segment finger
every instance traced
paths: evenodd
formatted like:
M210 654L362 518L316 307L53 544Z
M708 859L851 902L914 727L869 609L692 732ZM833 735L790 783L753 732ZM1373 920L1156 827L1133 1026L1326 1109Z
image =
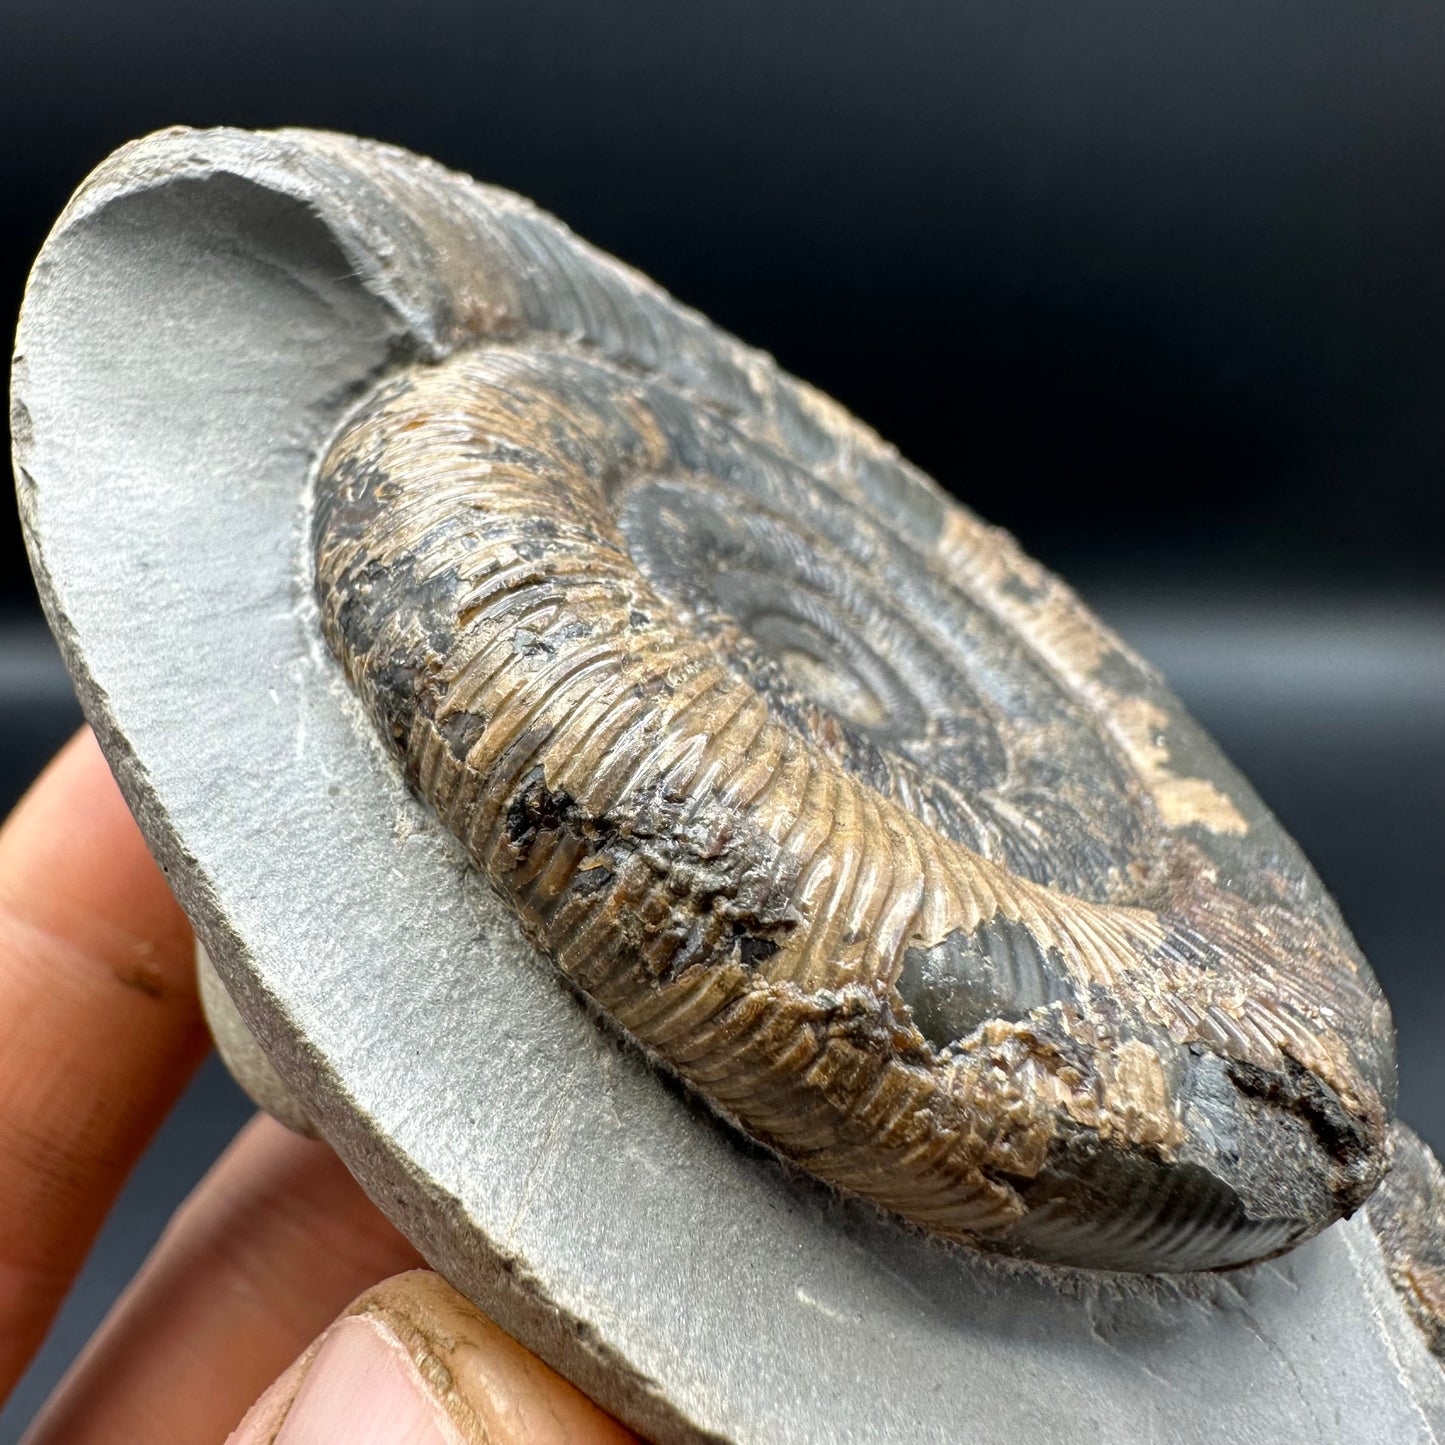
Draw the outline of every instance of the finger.
M251 1410L230 1445L496 1445L621 1445L636 1438L521 1346L431 1271L417 1271L385 1281L359 1298Z
M142 839L88 730L68 743L0 831L0 1149L0 1398L4 1398L38 1345L128 1171L207 1049L196 1000L189 928Z
M176 1215L143 1268L34 1424L26 1445L168 1445L223 1440L255 1398L357 1292L387 1276L422 1263L415 1251L370 1203L328 1146L300 1138L263 1115L248 1125Z

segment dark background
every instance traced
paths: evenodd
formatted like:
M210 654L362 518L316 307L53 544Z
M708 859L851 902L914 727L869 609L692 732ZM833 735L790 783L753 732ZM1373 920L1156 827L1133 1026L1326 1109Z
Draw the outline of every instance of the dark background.
M848 405L980 512L1012 529L1166 671L1316 860L1395 1001L1401 1029L1402 1111L1445 1150L1445 822L1445 606L1439 589L1445 425L1445 9L1430 3L1097 3L1093 0L911 0L685 4L675 0L508 0L504 3L73 3L0 0L0 311L11 317L44 231L85 172L121 141L164 124L319 125L390 139L527 194ZM245 1112L215 1068L209 1068L143 1166L45 1355L0 1425L10 1441L184 1191ZM0 803L8 803L77 716L37 613L12 507L0 511Z

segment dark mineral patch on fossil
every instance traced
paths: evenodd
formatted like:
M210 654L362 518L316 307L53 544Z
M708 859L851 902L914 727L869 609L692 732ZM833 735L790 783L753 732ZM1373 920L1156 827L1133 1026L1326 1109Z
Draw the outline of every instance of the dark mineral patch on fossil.
M539 920L549 918L566 907L568 890L591 902L640 869L651 871L667 891L672 912L687 925L687 942L673 954L659 978L667 981L689 968L706 967L734 958L749 968L771 957L799 920L789 901L787 882L758 861L770 852L764 840L748 840L744 829L730 830L724 847L707 819L687 812L670 799L642 798L613 815L591 815L568 792L548 788L543 769L537 766L522 779L506 812L506 838L516 861L513 870L520 891L538 870L537 854L550 858L563 849L577 856L568 885L545 897L537 896L534 905ZM617 921L618 936L638 952L635 967L646 972L646 946L624 916ZM625 915L631 904L624 895L609 903Z

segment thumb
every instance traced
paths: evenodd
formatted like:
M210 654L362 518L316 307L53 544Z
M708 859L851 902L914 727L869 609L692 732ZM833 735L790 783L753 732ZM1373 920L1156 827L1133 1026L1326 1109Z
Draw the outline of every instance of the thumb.
M259 1399L230 1438L228 1445L518 1445L619 1445L636 1438L510 1337L433 1272L418 1270L392 1277L362 1294Z

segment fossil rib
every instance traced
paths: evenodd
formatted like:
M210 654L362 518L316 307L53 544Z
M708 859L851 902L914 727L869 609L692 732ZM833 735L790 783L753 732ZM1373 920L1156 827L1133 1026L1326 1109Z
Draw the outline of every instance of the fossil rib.
M478 312L440 356L401 368L360 405L322 463L315 527L317 583L327 637L411 778L563 974L726 1115L814 1173L942 1234L1074 1264L1150 1270L1219 1267L1286 1249L1361 1205L1381 1176L1394 1083L1393 1030L1376 982L1299 851L1158 679L1007 537L956 506L853 419L533 211L499 207L478 294L528 295L528 306Z

